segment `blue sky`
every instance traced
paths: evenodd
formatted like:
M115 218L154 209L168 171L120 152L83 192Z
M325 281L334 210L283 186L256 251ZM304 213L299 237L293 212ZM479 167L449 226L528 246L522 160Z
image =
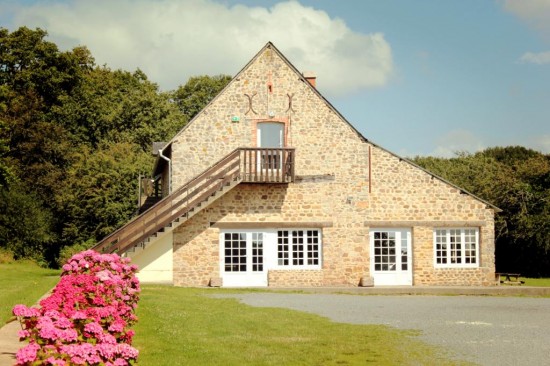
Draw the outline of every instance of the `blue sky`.
M22 1L0 0L0 25L12 30L22 25L47 29L50 39L64 49L84 44L93 52L97 64L129 70L141 69L164 89L173 89L194 75L223 73L235 75L267 41L272 41L298 69L317 72L319 90L365 137L402 156L433 155L450 157L457 151L473 152L492 146L522 145L550 154L550 0L383 0L359 0L355 1L313 0L290 1L210 0L74 0Z

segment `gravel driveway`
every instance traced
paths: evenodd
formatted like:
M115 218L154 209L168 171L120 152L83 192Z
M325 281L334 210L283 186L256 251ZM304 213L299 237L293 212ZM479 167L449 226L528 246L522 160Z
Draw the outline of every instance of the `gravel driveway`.
M416 329L422 331L421 339L429 343L449 349L460 359L484 365L550 365L550 298L498 297L454 296L363 296L328 294L246 293L219 296L236 298L248 305L260 307L275 307L286 308L313 313L327 317L337 322L360 324L382 324L401 329Z

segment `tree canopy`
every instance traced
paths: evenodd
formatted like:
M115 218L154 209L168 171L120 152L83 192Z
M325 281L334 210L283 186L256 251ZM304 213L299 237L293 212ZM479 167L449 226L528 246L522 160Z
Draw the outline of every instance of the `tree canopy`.
M7 29L0 28L0 198L0 248L8 249L17 257L32 257L44 263L53 264L61 249L74 244L93 243L125 223L136 211L138 176L151 174L153 158L149 152L153 141L167 141L214 97L231 79L227 76L202 76L191 79L175 91L162 92L140 69L130 72L96 65L93 57L87 48L82 46L63 52L53 43L46 40L47 32L40 29L33 30L23 27L10 33Z

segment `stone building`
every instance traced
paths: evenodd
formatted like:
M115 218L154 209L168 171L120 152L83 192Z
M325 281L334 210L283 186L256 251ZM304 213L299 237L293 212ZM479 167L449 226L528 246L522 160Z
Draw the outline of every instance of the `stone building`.
M163 200L99 243L95 249L125 253L140 267L140 280L147 282L170 282L177 286L262 286L283 287L389 285L453 285L486 286L494 283L494 214L497 208L465 191L366 139L317 91L314 76L300 72L269 42L232 80L223 91L159 151L154 173L162 182Z

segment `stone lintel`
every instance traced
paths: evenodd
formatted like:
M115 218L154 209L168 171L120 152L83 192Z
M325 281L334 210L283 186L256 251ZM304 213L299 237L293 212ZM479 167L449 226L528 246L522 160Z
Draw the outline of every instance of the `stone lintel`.
M382 221L365 221L365 226L372 227L403 227L403 228L419 226L440 227L481 227L486 225L486 221L439 221L435 220L399 221L395 221L391 220L387 221L380 220Z
M315 222L290 222L268 221L264 221L262 222L211 222L210 225L211 227L223 229L242 229L271 228L318 228L331 227L333 226L333 222L326 221L326 222L319 221Z

